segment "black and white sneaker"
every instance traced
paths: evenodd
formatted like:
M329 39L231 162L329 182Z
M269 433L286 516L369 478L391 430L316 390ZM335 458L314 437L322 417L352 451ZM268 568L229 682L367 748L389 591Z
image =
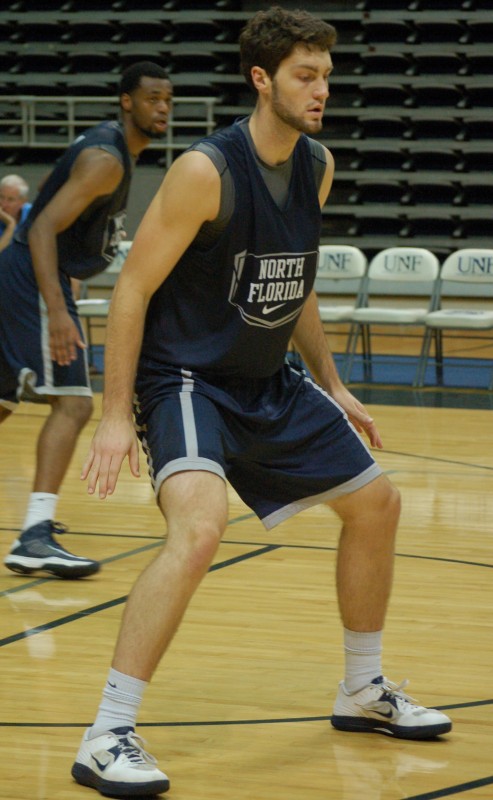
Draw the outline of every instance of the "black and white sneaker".
M89 728L85 733L72 769L71 774L78 783L95 789L105 796L114 797L147 797L166 792L169 788L169 778L157 768L155 758L144 750L144 740L130 727L121 727L106 732L93 738L88 738Z
M405 739L429 739L449 732L453 726L451 720L442 712L417 705L414 700L402 691L408 681L398 685L381 676L357 692L349 694L341 682L334 707L331 723L336 729L345 731L381 733Z
M39 571L51 574L61 578L81 578L97 573L100 568L99 562L86 558L73 555L66 550L53 538L53 534L62 534L67 531L64 526L50 520L46 520L23 531L18 539L14 542L10 551L4 560L4 564L11 570L17 573L28 574Z

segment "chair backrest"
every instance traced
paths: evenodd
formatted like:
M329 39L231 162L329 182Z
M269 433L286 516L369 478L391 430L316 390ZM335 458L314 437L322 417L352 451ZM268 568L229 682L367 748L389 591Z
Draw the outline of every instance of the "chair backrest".
M367 275L370 280L387 281L394 283L405 283L434 282L439 275L439 262L437 257L430 251L424 248L414 247L395 247L382 250L371 260Z
M323 295L342 294L357 295L362 280L367 268L367 259L365 255L359 248L349 245L319 245L319 257L317 274L314 287L316 292Z
M370 305L370 299L379 297L377 301L380 305L382 296L386 296L387 300L395 297L408 298L408 303L413 304L412 298L421 298L421 304L424 297L428 298L430 310L435 304L435 298L438 292L438 280L440 268L440 263L437 257L430 251L424 248L403 246L384 249L376 254L370 262L366 277L363 295L361 301L363 305Z
M460 297L465 299L469 297L486 299L489 305L493 296L493 249L483 248L466 248L457 250L448 256L443 263L440 273L441 293L442 299L449 297Z
M493 249L468 248L457 250L447 257L442 266L441 273L442 280L460 281L470 283L493 283Z
M327 278L333 280L353 278L359 278L363 276L366 270L367 264L367 259L365 255L359 248L349 245L320 245L319 250L319 256L317 274L317 280L321 278Z

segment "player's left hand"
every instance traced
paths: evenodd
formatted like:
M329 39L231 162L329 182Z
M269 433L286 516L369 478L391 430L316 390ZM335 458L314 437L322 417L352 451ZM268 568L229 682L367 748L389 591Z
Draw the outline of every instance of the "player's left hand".
M368 438L371 445L378 448L383 448L383 444L374 420L367 411L365 407L345 386L342 385L330 394L347 414L350 421L359 433L364 433Z

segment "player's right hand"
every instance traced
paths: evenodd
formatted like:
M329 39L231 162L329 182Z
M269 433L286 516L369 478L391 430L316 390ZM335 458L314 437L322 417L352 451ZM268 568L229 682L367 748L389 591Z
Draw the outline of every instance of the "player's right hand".
M67 366L77 358L77 347L85 349L86 345L82 338L79 330L67 310L52 311L49 313L48 326L50 353L52 360L62 366Z
M133 423L131 419L127 417L112 418L103 416L95 432L88 455L82 469L81 476L82 480L88 479L88 494L94 494L99 484L99 498L103 499L114 492L122 464L128 454L131 473L136 477L140 477L138 442Z

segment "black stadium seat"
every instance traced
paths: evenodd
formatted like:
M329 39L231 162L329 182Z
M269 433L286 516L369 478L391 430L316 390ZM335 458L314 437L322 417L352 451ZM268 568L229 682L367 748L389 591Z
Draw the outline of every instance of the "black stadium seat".
M416 75L432 75L443 74L456 75L461 73L467 61L457 53L435 52L418 53L418 51L413 54L413 62Z
M419 108L424 107L437 107L446 106L454 108L460 108L467 107L468 103L468 95L458 87L453 85L434 82L427 82L412 85L412 94L415 101L415 105Z
M406 138L411 129L411 120L397 116L388 115L384 116L378 116L371 114L371 115L358 117L358 138L388 138L399 139Z
M356 190L358 194L359 202L363 204L384 204L388 203L395 204L400 204L405 191L404 186L399 181L379 180L358 180L356 183Z
M463 139L465 130L463 121L457 118L449 117L439 117L435 115L423 117L414 115L410 121L411 138L418 140L437 139Z
M165 41L174 41L173 30L171 24L160 20L144 20L127 22L123 18L119 23L116 35L122 43L136 42L140 43L147 42L161 43Z
M472 109L477 108L486 107L490 109L493 107L493 80L491 84L476 85L472 85L467 88L467 94L468 104Z
M362 29L359 39L360 41L371 44L396 42L403 43L413 42L415 39L415 34L413 26L404 21L398 20L380 21L372 20L363 22Z
M362 53L360 57L362 66L361 72L367 75L380 74L395 74L399 75L410 74L412 70L412 60L408 55L404 54L384 52L370 52L368 53Z
M414 27L416 32L416 41L420 43L430 43L435 44L440 42L451 43L467 43L470 39L470 35L468 27L460 21L448 18L437 20L422 19L417 18L414 23Z
M386 83L380 82L372 85L366 84L360 86L361 101L353 103L353 105L361 105L367 107L378 106L401 107L411 107L415 105L414 95L407 86L402 85L395 83Z
M449 181L439 181L435 179L421 182L414 182L409 185L409 205L417 206L430 204L437 205L458 205L458 201L462 198L462 192L457 185Z
M463 196L463 205L486 205L491 208L493 205L493 185L478 181L478 183L467 184L463 186L462 190Z

